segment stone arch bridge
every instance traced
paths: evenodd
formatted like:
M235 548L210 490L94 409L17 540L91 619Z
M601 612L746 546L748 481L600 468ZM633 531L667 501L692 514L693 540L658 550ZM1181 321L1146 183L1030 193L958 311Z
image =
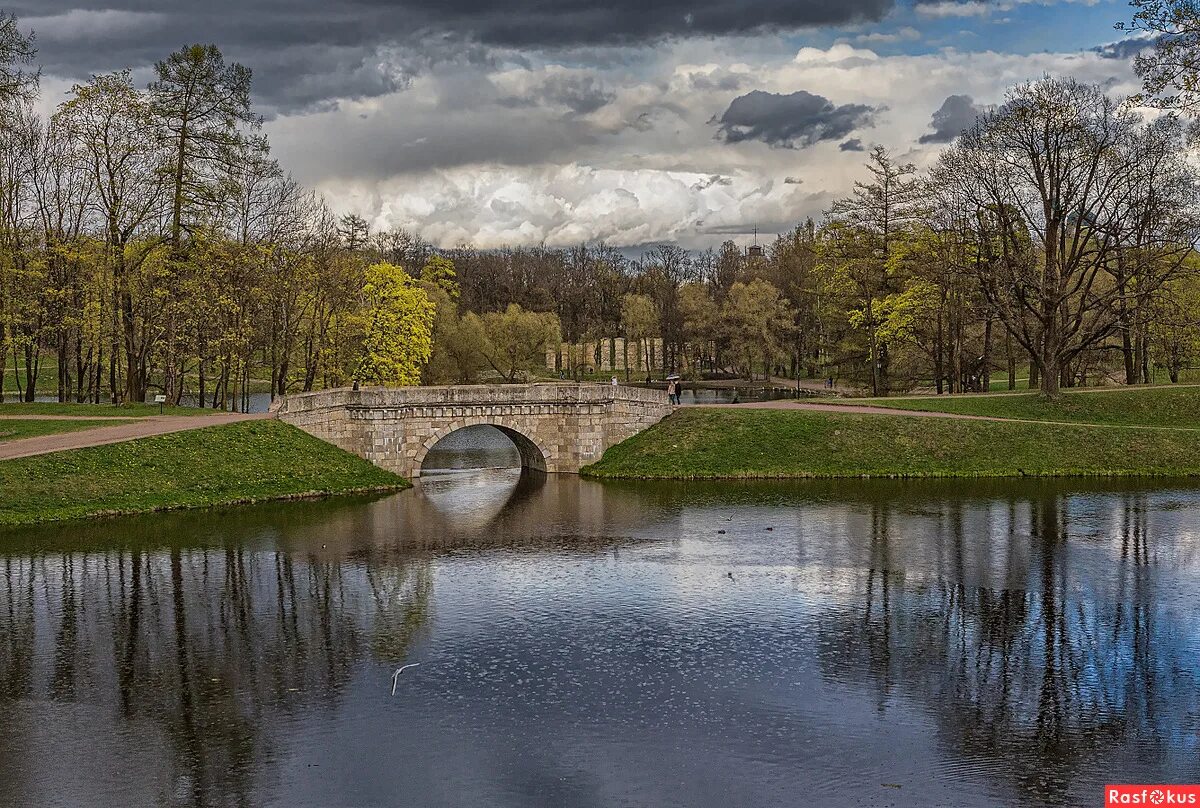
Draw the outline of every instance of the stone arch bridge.
M430 387L338 389L286 396L278 405L277 414L281 420L403 476L418 478L426 455L437 442L457 430L476 425L491 425L503 431L516 445L524 467L550 472L578 472L583 466L599 460L605 450L657 423L671 411L665 392L603 384L547 383L522 385L475 385Z

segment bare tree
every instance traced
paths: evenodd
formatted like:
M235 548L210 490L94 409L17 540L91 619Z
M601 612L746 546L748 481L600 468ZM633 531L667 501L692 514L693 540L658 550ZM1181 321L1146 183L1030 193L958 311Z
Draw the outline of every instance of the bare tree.
M167 155L154 135L151 109L145 95L134 88L127 71L94 77L87 85L76 85L55 116L72 143L71 157L76 168L88 177L93 193L91 198L104 240L104 254L113 278L111 307L110 390L115 399L120 392L131 402L144 400L147 384L146 369L150 347L136 319L132 274L138 271L159 241L155 235L164 212L165 190L161 178ZM124 382L122 386L119 358L124 357Z
M1015 87L1002 107L986 114L943 156L933 173L935 183L950 190L960 204L975 212L999 260L977 263L984 295L1011 334L1031 354L1040 373L1040 391L1049 398L1057 395L1072 359L1107 338L1117 325L1122 288L1110 270L1128 234L1130 211L1145 203L1138 196L1157 191L1129 178L1145 168L1147 143L1178 152L1183 144L1166 130L1148 131L1133 114L1096 87L1068 79L1045 79ZM1146 221L1148 229L1136 238L1169 250L1172 245L1190 245L1191 182L1182 176L1177 180L1180 210L1174 211L1154 202L1155 215ZM1178 160L1173 171L1184 172L1183 160Z
M27 69L36 55L33 35L23 35L18 27L17 18L13 15L0 15L0 106L9 107L13 104L33 100L37 93L39 71Z
M1130 4L1135 10L1131 22L1117 24L1116 29L1145 37L1151 48L1135 57L1134 68L1143 81L1144 92L1134 100L1139 103L1191 113L1200 112L1200 5L1194 0L1131 0Z

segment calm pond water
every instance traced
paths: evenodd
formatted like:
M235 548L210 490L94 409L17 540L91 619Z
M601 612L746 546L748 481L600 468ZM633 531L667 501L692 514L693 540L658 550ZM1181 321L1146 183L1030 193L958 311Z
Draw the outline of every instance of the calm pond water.
M499 469L463 471L452 466L507 466L506 445L480 434L440 447L445 473L425 477L417 490L375 500L340 500L165 515L11 532L0 537L0 805L561 806L978 806L1100 805L1105 782L1200 782L1200 490L1190 483L1062 482L602 483Z

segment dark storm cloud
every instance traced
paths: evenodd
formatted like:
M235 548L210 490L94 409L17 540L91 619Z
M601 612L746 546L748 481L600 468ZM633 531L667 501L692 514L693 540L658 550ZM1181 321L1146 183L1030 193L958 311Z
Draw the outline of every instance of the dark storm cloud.
M497 100L501 105L510 107L529 106L555 106L566 107L569 111L578 115L585 115L598 110L615 100L615 94L604 87L593 75L560 75L550 77L539 87L520 97L507 97Z
M975 105L973 99L967 95L952 95L947 97L940 108L933 113L930 126L934 131L921 136L919 142L923 144L936 143L949 143L970 127L985 110L981 107Z
M1103 58L1118 60L1127 60L1154 46L1156 41L1152 36L1137 36L1109 43L1091 49Z
M862 141L858 137L853 139L847 140L839 145L839 150L845 152L861 152L865 150Z
M803 148L821 141L842 139L857 129L871 124L876 108L861 104L835 105L824 97L801 90L785 95L756 90L735 99L721 116L711 121L719 126L718 136L730 144L755 139L780 148Z
M212 42L256 71L256 91L268 104L286 108L302 107L341 97L371 96L392 91L432 61L484 58L489 49L540 50L618 45L644 45L670 37L715 36L878 21L893 7L894 0L665 0L651 4L640 0L562 0L549 4L539 0L512 0L506 3L478 0L212 0L201 3L166 3L149 0L12 0L6 8L38 32L42 63L48 74L74 78L123 67L146 67L186 42Z

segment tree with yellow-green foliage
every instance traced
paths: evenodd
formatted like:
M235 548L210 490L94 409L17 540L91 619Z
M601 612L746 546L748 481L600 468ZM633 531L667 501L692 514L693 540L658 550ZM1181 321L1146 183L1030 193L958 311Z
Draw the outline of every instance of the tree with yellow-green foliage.
M660 320L653 301L648 295L636 294L624 294L621 306L621 324L626 340L636 342L640 354L648 370L653 367L649 341L655 334L660 332ZM627 367L630 361L626 358Z
M432 353L432 335L435 307L428 294L400 266L380 262L367 268L362 292L364 301L362 313L363 327L362 347L354 379L363 384L408 386L420 384L422 369Z
M1167 370L1171 383L1179 383L1180 371L1200 361L1200 279L1194 274L1187 274L1169 281L1163 288L1164 294L1156 296L1149 329L1151 351L1156 363Z
M486 361L497 374L510 383L528 375L536 368L543 367L547 350L560 348L561 330L558 317L552 313L528 311L516 304L510 304L504 312L489 312L481 317L468 313L468 320L474 321L473 329L484 338L480 349Z
M450 300L457 301L460 296L460 288L456 278L456 274L453 261L442 256L432 255L421 269L420 280L427 288L436 288L442 290Z
M736 282L730 288L722 312L722 319L727 330L731 354L748 378L753 379L755 358L761 359L765 376L770 378L773 363L780 357L793 326L793 312L789 303L774 285L757 277L748 283Z

